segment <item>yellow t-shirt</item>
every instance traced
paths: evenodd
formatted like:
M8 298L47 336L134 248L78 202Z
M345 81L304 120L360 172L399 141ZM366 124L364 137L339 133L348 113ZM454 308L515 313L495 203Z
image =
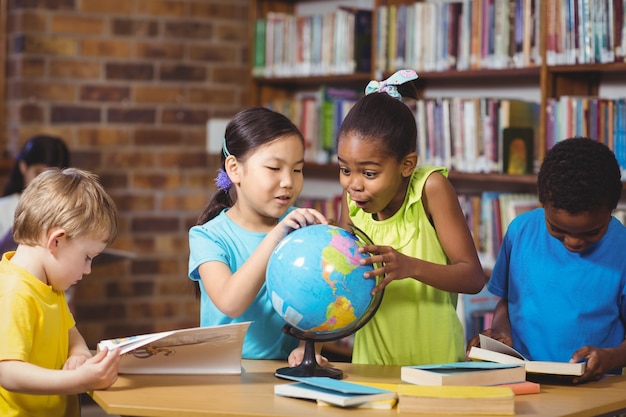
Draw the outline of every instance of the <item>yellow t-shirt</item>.
M26 362L48 369L61 370L68 356L69 342L68 332L76 324L69 309L63 292L54 290L49 286L43 283L24 269L9 262L15 252L7 252L0 262L0 336L0 361L15 360ZM57 395L37 395L14 393L0 387L0 415L4 417L13 416L80 416L77 396Z
M462 327L456 312L457 294L439 290L413 279L394 280L387 286L380 306L373 318L362 328L356 332L352 363L414 365L460 361L464 359L464 344ZM436 263L447 264L448 260L442 248L434 228L427 217L421 199L425 181L432 172L439 172L447 176L447 169L440 167L419 167L412 174L403 206L391 218L380 221L373 219L372 215L359 209L351 200L348 204L351 221L368 235L374 244L391 246L403 254Z

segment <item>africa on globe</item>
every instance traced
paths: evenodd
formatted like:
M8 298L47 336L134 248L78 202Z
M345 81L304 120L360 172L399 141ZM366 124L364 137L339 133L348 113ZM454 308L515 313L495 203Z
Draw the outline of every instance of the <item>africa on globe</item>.
M352 333L369 318L375 308L371 292L377 280L364 278L364 273L374 269L372 265L360 265L360 259L370 256L357 250L364 245L355 235L339 227L328 225L310 225L296 230L285 237L276 247L269 260L266 273L266 285L274 309L289 325L317 339L324 335L335 335L339 337Z

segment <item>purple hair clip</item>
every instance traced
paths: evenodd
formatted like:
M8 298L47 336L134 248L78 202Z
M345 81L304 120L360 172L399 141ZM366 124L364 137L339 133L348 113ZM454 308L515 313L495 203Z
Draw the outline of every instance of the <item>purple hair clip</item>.
M221 168L218 170L218 174L214 180L215 183L218 188L223 191L228 191L232 185L232 182L226 172Z

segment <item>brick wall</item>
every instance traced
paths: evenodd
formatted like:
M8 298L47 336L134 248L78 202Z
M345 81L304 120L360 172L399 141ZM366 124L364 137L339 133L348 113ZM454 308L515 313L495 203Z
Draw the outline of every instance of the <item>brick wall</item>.
M117 204L121 225L118 238L112 247L136 253L134 259L97 266L76 286L75 309L78 326L92 348L102 338L165 330L198 325L198 305L187 277L188 244L186 233L212 194L217 157L205 155L206 119L212 117L229 117L246 105L248 66L247 0L8 0L6 39L6 123L1 137L8 138L1 145L5 154L15 152L27 138L36 133L45 132L62 136L71 148L73 165L96 172Z

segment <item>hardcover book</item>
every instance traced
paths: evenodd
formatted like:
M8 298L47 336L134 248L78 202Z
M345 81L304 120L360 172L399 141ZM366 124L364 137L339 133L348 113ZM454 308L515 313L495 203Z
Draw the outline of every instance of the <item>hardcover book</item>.
M526 377L526 373L523 364L501 364L490 362L473 362L457 362L431 365L405 366L401 367L401 377L402 381L420 385L431 385L448 386L452 385L461 386L495 385L507 383L513 383L525 381Z
M241 374L241 356L244 337L251 322L243 322L224 325L183 329L105 340L98 343L97 350L120 348L121 357L119 368L119 373L134 374Z
M539 361L529 360L523 357L518 351L507 345L487 336L480 334L480 347L472 346L468 355L472 360L487 361L504 364L524 364L527 373L572 376L581 376L584 372L587 365L583 362L575 363L552 361Z

